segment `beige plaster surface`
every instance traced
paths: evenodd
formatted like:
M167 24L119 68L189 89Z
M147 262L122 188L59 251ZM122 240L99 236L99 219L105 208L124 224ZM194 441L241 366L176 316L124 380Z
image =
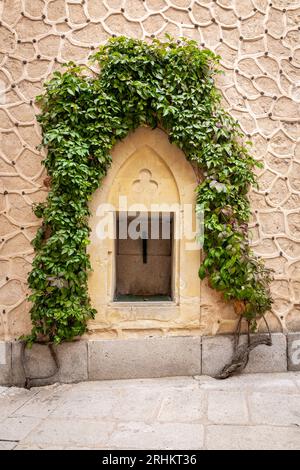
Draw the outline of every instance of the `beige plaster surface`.
M260 187L250 194L253 211L252 232L255 251L266 260L267 265L276 269L272 289L275 300L273 311L268 316L273 331L300 330L300 222L299 218L300 196L300 144L299 139L300 119L300 2L296 0L160 0L53 0L3 0L0 4L0 178L0 242L1 279L0 284L0 339L14 338L30 330L29 305L24 301L27 293L26 279L33 253L30 243L39 224L32 214L31 205L46 198L47 189L43 183L45 176L41 163L44 154L35 148L40 142L40 132L35 119L37 108L33 101L42 88L42 84L65 61L72 60L78 63L86 63L94 48L113 34L124 34L137 38L163 37L166 32L176 37L185 36L195 39L201 47L208 47L220 54L224 74L218 77L217 83L222 93L224 106L238 119L244 132L253 140L253 154L265 163L264 169L258 172ZM157 309L148 310L149 318L145 320L143 312L129 312L126 320L117 310L101 324L102 310L97 315L97 334L117 337L124 334L126 324L126 335L220 333L232 331L237 323L231 307L223 304L215 292L206 287L201 285L201 310L191 307L190 316L185 328L177 311L163 326ZM128 148L128 155L132 155L132 149ZM195 281L195 290L200 281ZM137 330L139 323L143 329Z

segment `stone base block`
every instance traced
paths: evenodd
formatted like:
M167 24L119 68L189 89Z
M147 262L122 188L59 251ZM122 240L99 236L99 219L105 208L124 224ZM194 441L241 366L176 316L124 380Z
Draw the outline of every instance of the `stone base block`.
M30 349L26 349L24 359L26 375L30 377L29 385L36 386L49 384L57 382L68 383L90 380L120 379L204 375L216 376L231 359L233 351L233 336L227 335L219 335L213 337L187 336L146 338L122 340L83 340L66 343L55 347L60 367L58 373L48 347L36 344ZM272 334L273 346L262 345L251 351L248 365L242 373L282 372L288 370L300 370L300 333L293 333L286 335L279 333ZM0 384L25 386L25 376L21 357L21 344L17 342L11 343L0 342ZM243 334L241 341L246 343L247 339Z
M88 380L87 367L87 341L75 341L68 343L64 343L54 348L56 352L59 365L59 370L57 373L57 368L48 346L38 344L34 344L31 349L25 348L24 358L23 362L25 366L26 374L30 379L28 384L31 386L47 385L57 382L70 383ZM24 386L25 382L25 377L24 368L21 359L21 344L17 342L12 344L12 385Z
M286 371L287 369L286 342L286 336L281 333L274 333L272 336L272 346L261 345L250 352L249 361L243 373L281 372ZM234 343L234 339L232 335L222 335L211 337L202 337L202 375L216 376L222 369L232 358ZM247 342L247 335L241 335L241 343Z
M183 376L196 375L201 373L201 337L163 337L161 338L151 338L128 340L102 340L89 342L88 347L89 380L110 379L139 378L173 376Z
M4 385L12 383L11 382L11 343L2 341L0 341L0 385Z
M300 371L300 333L290 333L288 336L288 366L288 370L293 371Z

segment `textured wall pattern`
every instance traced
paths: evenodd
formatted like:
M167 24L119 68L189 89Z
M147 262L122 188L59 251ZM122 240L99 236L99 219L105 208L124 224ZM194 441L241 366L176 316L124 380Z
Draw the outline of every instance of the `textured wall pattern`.
M43 186L44 175L41 165L42 154L35 148L40 141L39 130L35 121L34 97L40 92L43 81L65 61L86 62L91 51L111 35L124 34L138 38L161 37L166 33L193 38L203 47L209 47L222 56L222 64L225 74L217 79L224 98L224 105L239 121L245 133L251 136L254 144L253 151L258 158L265 161L265 169L259 173L260 189L252 192L253 216L253 242L256 252L267 260L267 265L274 268L276 272L272 289L276 300L271 318L272 330L300 330L300 144L299 140L300 66L300 2L295 0L130 0L1 0L0 5L0 128L1 132L0 153L0 218L0 256L1 270L0 293L0 334L2 339L17 336L30 328L26 295L26 279L32 257L31 240L38 224L31 211L31 204L45 198L47 188ZM222 331L222 312L216 312L214 332Z

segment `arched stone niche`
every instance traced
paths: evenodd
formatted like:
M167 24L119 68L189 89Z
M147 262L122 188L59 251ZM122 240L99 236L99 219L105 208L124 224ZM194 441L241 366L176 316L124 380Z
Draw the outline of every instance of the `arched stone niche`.
M90 204L91 215L90 222L91 230L89 252L93 271L89 277L89 292L93 306L97 311L95 319L89 322L89 331L105 337L118 336L134 336L138 334L215 334L224 322L225 327L232 328L236 318L228 305L223 302L219 294L208 287L207 282L201 282L198 276L198 271L201 260L201 250L190 249L192 241L185 233L179 237L191 214L195 228L196 187L199 182L199 177L180 149L169 142L167 134L160 129L151 129L147 127L141 127L114 146L112 153L112 164L101 186L94 194ZM120 201L126 196L127 207L140 207L140 203L150 212L153 205L174 207L174 232L177 234L173 242L172 257L172 297L171 301L151 302L117 302L114 297L116 285L116 247L115 234L116 214L125 207L120 207ZM101 211L103 204L107 206L114 233L112 238L99 239L99 223L104 215ZM218 314L223 316L223 322L218 321Z

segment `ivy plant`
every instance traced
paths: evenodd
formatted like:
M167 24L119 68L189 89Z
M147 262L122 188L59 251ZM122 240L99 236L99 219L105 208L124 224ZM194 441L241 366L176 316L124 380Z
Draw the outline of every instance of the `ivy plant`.
M208 278L211 287L223 293L225 298L234 301L237 313L245 317L254 329L257 319L269 310L272 302L269 291L270 273L261 260L255 257L249 245L248 226L250 211L247 193L250 186L256 184L254 169L258 164L249 152L237 123L220 105L220 94L213 83L220 59L209 49L200 49L196 42L184 39L176 41L169 37L164 41L154 40L150 43L124 37L112 38L91 57L97 72L92 74L90 69L69 63L64 73L56 71L50 81L45 84L45 92L37 98L41 111L38 118L43 134L42 145L48 149L44 162L48 175L44 183L49 187L47 202L35 205L34 211L43 221L33 242L36 253L29 279L32 323L32 332L26 339L29 343L40 341L59 343L64 340L69 340L87 331L87 321L96 314L90 303L87 281L91 267L86 248L89 242L89 200L103 180L111 163L111 150L116 142L141 125L163 128L168 134L170 141L181 148L190 162L201 167L204 177L196 189L197 201L204 206L204 247L205 258L199 270L200 279Z

